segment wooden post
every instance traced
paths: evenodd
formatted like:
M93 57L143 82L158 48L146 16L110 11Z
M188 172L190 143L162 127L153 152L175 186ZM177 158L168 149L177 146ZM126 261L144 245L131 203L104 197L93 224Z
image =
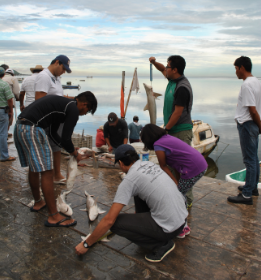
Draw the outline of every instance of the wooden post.
M134 77L135 77L135 74L137 70L137 68L135 68L132 81L130 88L129 94L128 97L126 104L125 110L124 117L126 116L127 109L130 97L132 89Z
M121 118L123 119L125 118L124 109L124 105L125 89L125 71L122 71L122 77L121 92L120 107L121 114Z

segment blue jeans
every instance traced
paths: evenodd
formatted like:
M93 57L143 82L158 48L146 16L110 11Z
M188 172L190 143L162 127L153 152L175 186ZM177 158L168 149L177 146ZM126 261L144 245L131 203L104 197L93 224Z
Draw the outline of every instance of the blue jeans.
M8 135L8 130L9 118L7 113L5 113L5 109L0 109L0 160L5 160L9 158L7 141Z
M243 157L243 161L246 167L246 182L243 188L242 194L246 197L252 197L252 191L257 188L257 185L259 181L259 175L260 171L258 155L259 128L254 121L248 121L240 125L238 122L237 126L239 134L241 148Z

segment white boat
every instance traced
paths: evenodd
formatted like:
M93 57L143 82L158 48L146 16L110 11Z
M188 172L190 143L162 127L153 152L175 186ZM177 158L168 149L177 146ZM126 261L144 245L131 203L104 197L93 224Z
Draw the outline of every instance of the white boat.
M246 173L246 169L242 169L242 170L231 173L226 175L225 178L226 181L238 184L240 186L244 186L245 184ZM261 182L260 182L258 184L258 189L261 189ZM261 162L259 162L260 166L261 168ZM259 180L260 181L260 178Z
M193 147L197 150L205 157L207 157L215 148L216 147L220 137L219 136L214 134L212 127L207 123L202 122L204 121L198 120L194 120L193 123L193 132L192 147Z

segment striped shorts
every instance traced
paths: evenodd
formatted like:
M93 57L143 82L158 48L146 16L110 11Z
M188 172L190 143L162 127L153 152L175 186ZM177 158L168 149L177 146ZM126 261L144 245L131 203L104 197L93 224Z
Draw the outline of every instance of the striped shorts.
M20 162L22 167L29 167L32 172L41 172L53 169L53 155L49 141L47 136L43 128L33 126L20 124L16 124L14 130L14 140L18 153Z

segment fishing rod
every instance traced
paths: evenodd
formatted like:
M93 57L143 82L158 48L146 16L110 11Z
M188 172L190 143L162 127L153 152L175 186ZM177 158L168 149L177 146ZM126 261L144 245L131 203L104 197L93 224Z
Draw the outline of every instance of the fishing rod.
M150 63L150 77L151 85L152 87L153 75L153 65L154 64Z

